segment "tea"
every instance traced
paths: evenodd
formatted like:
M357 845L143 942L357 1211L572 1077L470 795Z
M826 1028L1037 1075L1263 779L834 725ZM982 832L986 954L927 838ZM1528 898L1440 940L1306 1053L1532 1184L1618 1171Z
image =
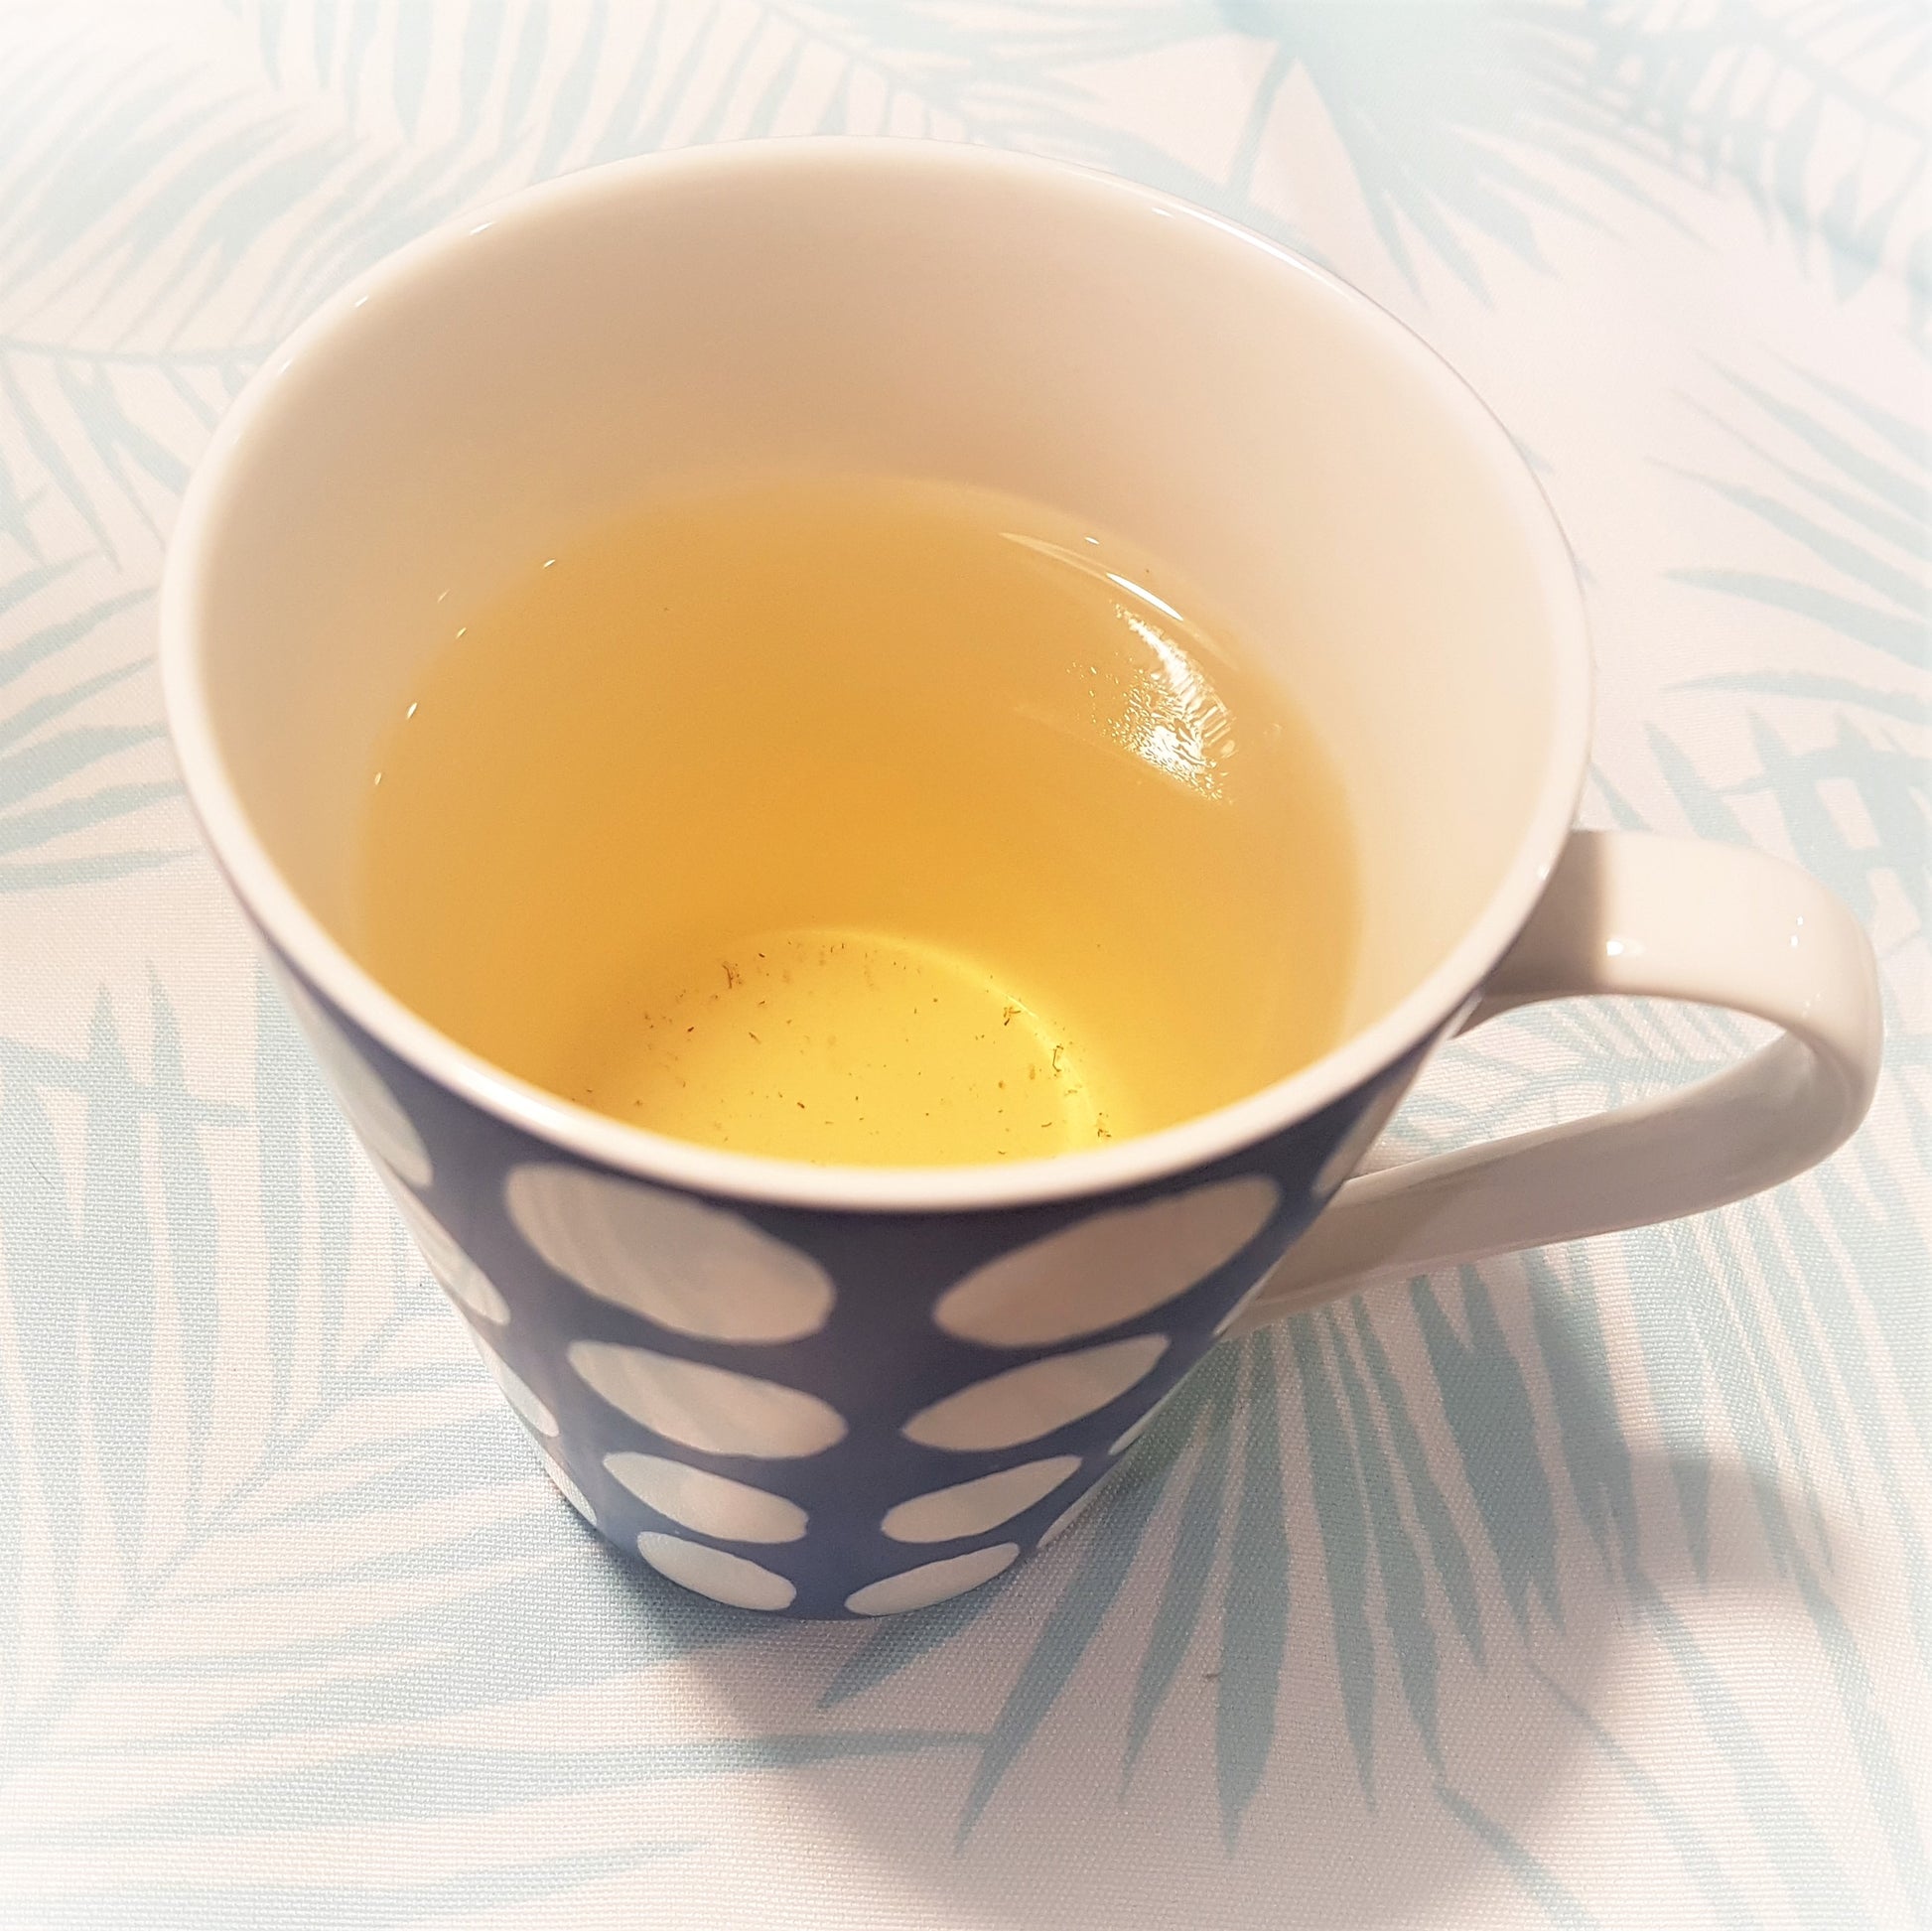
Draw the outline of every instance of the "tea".
M457 616L377 755L362 847L359 949L368 968L435 1026L516 1075L626 1123L724 1149L814 1162L902 1165L1009 1161L1100 1147L1237 1100L1326 1051L1341 1026L1358 922L1352 838L1339 781L1310 729L1252 651L1174 574L1092 526L1027 501L964 487L894 480L799 478L648 504L533 566L508 592Z

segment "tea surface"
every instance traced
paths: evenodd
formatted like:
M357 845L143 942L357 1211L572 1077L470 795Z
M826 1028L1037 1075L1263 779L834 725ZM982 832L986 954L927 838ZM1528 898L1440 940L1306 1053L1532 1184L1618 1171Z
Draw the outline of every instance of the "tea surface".
M1183 1120L1282 1078L1336 1042L1358 928L1353 841L1337 776L1288 697L1188 586L1099 530L1027 501L943 484L803 478L647 505L533 567L509 592L456 616L371 768L358 908L363 962L431 1024L521 1077L623 1122L722 1148L816 1162L904 1165L1007 1161L1092 1148Z

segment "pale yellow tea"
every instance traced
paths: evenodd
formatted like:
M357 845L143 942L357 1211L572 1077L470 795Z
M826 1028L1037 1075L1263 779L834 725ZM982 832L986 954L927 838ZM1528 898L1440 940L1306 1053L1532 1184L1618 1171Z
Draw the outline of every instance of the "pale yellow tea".
M430 1023L519 1076L621 1121L720 1148L817 1162L905 1165L1009 1161L1102 1147L1238 1099L1319 1055L1337 1039L1358 922L1351 835L1336 774L1286 697L1185 583L1097 530L1029 502L939 484L819 479L763 484L646 507L540 563L506 595L459 617L383 745L370 786L359 911L364 962Z

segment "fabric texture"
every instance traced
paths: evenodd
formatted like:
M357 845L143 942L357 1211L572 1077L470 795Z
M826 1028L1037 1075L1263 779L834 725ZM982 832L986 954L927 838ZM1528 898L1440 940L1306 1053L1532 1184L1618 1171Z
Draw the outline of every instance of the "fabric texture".
M1471 1926L1917 1924L1932 1918L1932 1401L1928 1389L1932 993L1927 954L1927 109L1932 24L1918 0L239 0L0 6L0 1920L10 1925ZM1071 158L1162 186L1308 251L1407 320L1476 386L1529 454L1579 553L1599 663L1588 820L1752 844L1807 865L1867 922L1884 971L1889 1064L1870 1122L1823 1171L1718 1215L1391 1287L1223 1347L1161 1413L1118 1481L1047 1550L960 1602L875 1625L777 1625L699 1601L599 1544L556 1495L334 1108L191 825L165 747L152 656L160 556L188 475L226 401L318 301L412 234L532 180L653 148L822 130L974 141ZM1444 1056L1378 1158L1545 1122L1687 1078L1735 1054L1751 1029L1698 1010L1584 1004L1513 1016Z

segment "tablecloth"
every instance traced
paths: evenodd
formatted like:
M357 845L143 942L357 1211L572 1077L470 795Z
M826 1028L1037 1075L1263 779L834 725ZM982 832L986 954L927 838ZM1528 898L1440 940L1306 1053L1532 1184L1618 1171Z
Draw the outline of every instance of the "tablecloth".
M1916 0L251 0L0 6L0 1921L9 1925L1330 1926L1912 1924L1932 1915L1932 1409L1928 1389L1927 395L1932 254L1925 194L1932 19ZM280 338L336 286L426 226L533 180L645 149L830 130L987 143L1070 158L1169 188L1325 261L1423 333L1498 410L1547 483L1586 575L1599 678L1587 819L1756 845L1809 866L1865 919L1883 961L1889 1067L1869 1125L1820 1172L1708 1218L1416 1280L1300 1318L1217 1353L1077 1530L985 1591L881 1625L774 1625L687 1597L586 1533L549 1487L344 1129L193 830L164 745L152 653L160 557L185 481L224 404ZM1725 1060L1749 1029L1702 1011L1576 1005L1511 1019L1450 1053L1398 1121L1382 1158L1571 1115Z

